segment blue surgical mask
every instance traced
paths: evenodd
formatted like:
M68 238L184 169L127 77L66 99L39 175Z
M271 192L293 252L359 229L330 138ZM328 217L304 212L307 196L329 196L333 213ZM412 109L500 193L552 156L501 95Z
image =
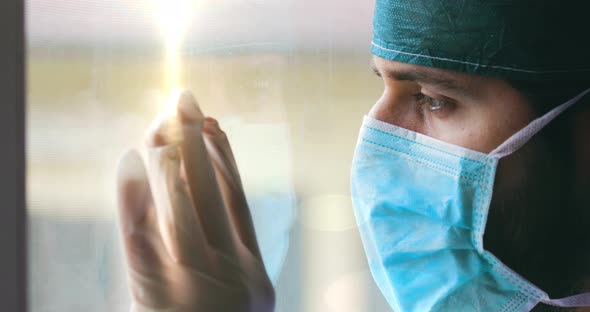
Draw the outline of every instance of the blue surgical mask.
M498 160L517 150L554 118L590 91L588 90L573 99L561 105L518 132L490 154L486 154L453 145L389 124L368 117L364 119L352 167L351 188L355 213L372 274L381 291L395 312L453 311L483 311L488 312L529 311L540 302L551 305L569 307L590 306L590 293L559 299L550 299L546 293L513 271L487 250L483 244L483 237L491 199Z

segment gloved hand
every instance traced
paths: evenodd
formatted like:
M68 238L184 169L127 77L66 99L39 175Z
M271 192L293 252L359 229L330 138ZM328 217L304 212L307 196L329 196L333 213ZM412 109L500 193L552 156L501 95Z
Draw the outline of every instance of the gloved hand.
M261 312L274 311L274 291L265 270L257 243L251 217L234 158L225 134L214 119L204 117L192 95L186 91L180 95L177 116L162 120L154 126L148 138L148 164L147 169L137 151L130 151L121 159L118 170L118 186L120 225L125 248L133 303L131 310L135 312L145 311L188 312L242 312L250 311Z

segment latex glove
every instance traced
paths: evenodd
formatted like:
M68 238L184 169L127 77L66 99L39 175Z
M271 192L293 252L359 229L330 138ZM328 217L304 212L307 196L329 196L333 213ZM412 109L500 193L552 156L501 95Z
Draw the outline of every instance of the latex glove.
M213 118L204 118L193 96L185 91L180 97L177 116L161 121L154 126L148 138L148 171L137 151L130 151L122 158L118 170L118 185L120 224L126 252L130 286L133 300L132 311L199 312L203 311L230 312L253 311L259 312L274 311L274 291L263 265L251 218L235 161L225 134Z

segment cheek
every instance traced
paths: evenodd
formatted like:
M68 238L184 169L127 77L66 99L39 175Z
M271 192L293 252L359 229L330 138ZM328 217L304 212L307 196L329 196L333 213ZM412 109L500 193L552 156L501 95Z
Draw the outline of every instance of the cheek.
M535 118L532 108L526 101L513 92L488 92L490 96L482 95L482 100L459 104L450 113L441 115L429 112L418 106L412 96L416 91L411 84L396 83L393 87L387 85L384 93L368 114L372 118L432 137L445 142L484 153L489 153Z
M430 118L425 134L442 141L459 146L484 153L488 153L501 144L498 138L498 132L494 125L495 122L490 122L492 117L485 113L471 109L464 109L455 113L452 117L442 120L438 120L434 118Z
M460 105L450 118L438 120L434 118L429 122L426 134L446 142L484 153L489 153L499 146L518 131L528 125L536 117L533 108L524 98L514 92L498 92L494 95L491 95L478 102L472 102Z
M454 113L453 117L442 120L431 118L427 124L425 134L445 142L484 153L489 153L499 146L512 135L528 123L530 119L523 116L515 115L503 115L500 111L495 109L491 106L486 107L482 105L465 108Z
M482 152L487 152L492 150L496 141L493 135L495 131L492 124L488 122L491 117L483 112L472 109L463 109L455 111L452 115L447 118L441 119L423 112L418 114L419 109L413 104L413 100L409 99L398 92L394 94L386 90L383 95L368 113L369 117L406 129L426 135L445 142Z

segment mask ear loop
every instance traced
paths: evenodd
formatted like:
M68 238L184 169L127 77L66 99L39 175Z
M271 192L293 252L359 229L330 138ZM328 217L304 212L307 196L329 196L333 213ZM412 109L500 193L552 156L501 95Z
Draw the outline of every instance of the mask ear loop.
M535 135L558 116L576 103L590 92L590 88L586 90L564 103L556 107L544 115L534 120L528 125L514 134L503 143L491 152L488 156L498 159L505 157L515 152L527 143ZM539 301L549 305L561 307L590 307L590 292L588 292L557 299L551 299L545 294L546 297ZM535 304L525 311L530 311L537 302Z
M534 120L528 125L514 134L503 143L491 152L488 156L498 159L505 157L513 153L525 145L528 141L548 124L567 109L577 102L587 94L590 92L589 88L573 98L562 104L556 107L544 115Z

